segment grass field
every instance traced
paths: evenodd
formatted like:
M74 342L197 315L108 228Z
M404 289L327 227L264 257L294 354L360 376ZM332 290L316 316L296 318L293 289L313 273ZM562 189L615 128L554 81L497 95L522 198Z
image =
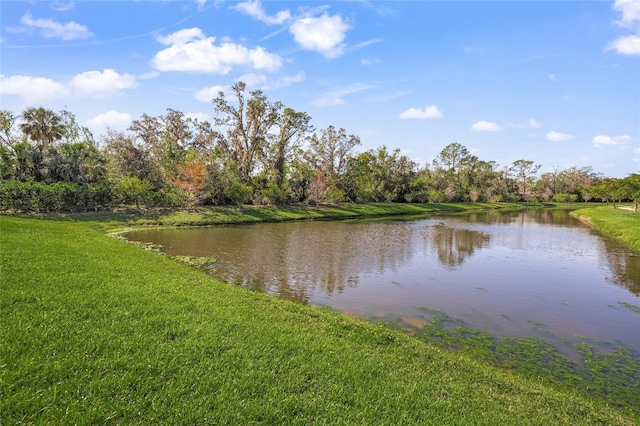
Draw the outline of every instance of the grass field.
M0 354L0 419L3 424L449 424L639 424L639 413L608 407L604 402L569 392L561 392L460 355L439 350L411 336L322 309L291 303L216 282L194 269L119 241L96 229L123 227L144 219L94 218L54 220L0 216L0 304L2 316Z
M613 206L602 206L579 209L573 212L574 216L584 221L600 231L620 241L636 252L640 252L640 213L636 213L632 210L619 207L614 209Z

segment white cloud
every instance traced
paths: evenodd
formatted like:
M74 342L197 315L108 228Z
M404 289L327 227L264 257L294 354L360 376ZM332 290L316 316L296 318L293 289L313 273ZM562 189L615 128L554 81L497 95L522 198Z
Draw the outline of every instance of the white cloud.
M633 151L634 153L639 154L640 154L640 148L634 148Z
M640 1L636 0L616 0L614 3L613 9L621 13L623 17L615 23L624 28L634 29L637 30L640 25Z
M620 54L627 55L640 55L640 1L636 0L615 0L613 8L614 10L621 13L621 19L614 22L621 27L629 30L633 33L622 36L608 44L604 50L613 50Z
M312 102L315 106L323 107L338 106L346 103L346 100L343 99L343 96L350 95L361 91L370 89L374 87L374 86L366 84L353 84L353 85L332 91L326 94L320 98Z
M211 122L210 116L205 113L201 112L193 113L195 112L190 112L185 114L185 117L188 118L195 120L202 123L202 122L207 121Z
M533 129L541 128L542 127L542 123L537 122L535 119L529 119L528 122L528 126Z
M547 76L548 79L555 82L556 80L557 82L557 76L553 73L549 73Z
M575 138L575 136L569 134L553 131L551 131L546 134L546 139L549 141L555 142L559 142L571 140Z
M165 36L158 36L156 39L159 43L170 46L176 44L187 43L193 40L197 40L206 39L205 35L201 29L196 27L180 30Z
M84 39L90 37L92 34L87 27L72 21L71 22L61 23L48 19L33 19L30 13L27 13L21 17L20 22L30 28L35 28L39 30L41 35L46 38L59 38L65 41L72 40L78 38Z
M619 38L611 42L607 45L606 50L615 50L617 53L625 55L640 55L640 36L636 35L627 35Z
M265 84L267 81L267 76L263 74L244 74L238 78L238 81L244 82L249 88L254 87Z
M475 123L471 126L470 130L474 132L499 132L503 130L499 125L493 122L482 120Z
M215 86L206 87L200 90L194 94L194 99L204 102L210 102L219 95L219 91L224 93L228 91L230 87L219 85L213 85Z
M246 74L239 77L238 80L246 83L247 87L255 87L261 90L271 90L279 88L287 87L300 82L304 80L306 74L302 71L294 75L286 76L283 76L277 79L269 79L266 75L260 74Z
M342 105L346 103L346 101L339 97L326 95L319 98L312 102L314 106L322 107L326 107L337 106Z
M59 99L69 94L68 90L63 84L51 79L46 78L18 75L8 77L0 74L0 94L5 95L16 95L22 97L27 104L36 104L42 102Z
M345 45L343 42L346 36L346 32L351 28L343 19L340 15L330 15L325 12L319 17L304 17L297 20L290 26L289 31L293 36L295 41L305 50L318 52L327 58L332 59L341 56L344 50Z
M599 135L594 137L592 141L595 146L607 145L611 145L624 144L629 142L631 138L627 135L621 135L613 137L605 135Z
M131 116L127 113L119 112L115 110L110 110L110 111L100 114L88 120L87 123L88 125L98 127L112 127L121 128L127 126L132 120Z
M264 48L258 46L252 49L227 41L215 45L215 37L205 37L201 30L197 28L192 28L179 31L165 36L161 36L157 38L160 43L171 46L156 53L151 64L160 71L176 71L210 73L225 75L231 71L234 66L247 65L260 70L275 71L281 67L282 61L279 55L267 52Z
M72 79L71 84L78 92L80 96L95 98L105 98L113 96L117 96L122 94L122 90L134 88L137 84L136 77L126 73L121 75L112 69L104 69L102 72L98 71L88 71L77 75Z
M506 127L516 129L537 129L542 127L542 124L538 122L534 119L529 119L529 120L523 123L515 123L509 122L505 124Z
M271 25L277 25L282 24L291 19L291 15L289 10L281 10L274 16L267 15L259 0L254 1L248 1L239 3L231 8L264 23Z
M407 110L400 114L399 119L431 119L442 118L442 114L436 105L430 105L423 110L416 108L411 108Z
M66 11L73 10L75 6L75 4L72 0L71 2L53 1L50 6L53 10L60 12L64 12Z

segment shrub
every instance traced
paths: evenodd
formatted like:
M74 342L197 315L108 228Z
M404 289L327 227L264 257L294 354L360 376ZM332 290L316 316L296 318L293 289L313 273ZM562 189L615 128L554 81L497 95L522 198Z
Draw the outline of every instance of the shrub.
M552 201L559 202L567 203L572 202L576 202L578 198L578 194L557 193L552 197Z
M111 204L113 197L112 185L105 181L93 184L81 184L58 182L50 185L43 182L36 182L31 180L24 182L16 180L2 180L0 184L0 210L13 210L27 212L44 212L67 211L75 212L80 211L97 210Z

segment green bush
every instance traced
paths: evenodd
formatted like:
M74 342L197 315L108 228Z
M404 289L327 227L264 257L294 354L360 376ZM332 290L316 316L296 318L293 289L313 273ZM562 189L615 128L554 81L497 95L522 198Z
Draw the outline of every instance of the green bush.
M59 182L50 185L43 182L36 182L31 180L24 182L16 180L1 180L0 185L0 210L13 210L25 212L48 212L65 211L76 212L102 209L111 204L113 197L113 192L111 184L107 182L88 184L79 184Z
M552 197L552 201L565 203L576 202L578 198L578 194L557 193Z
M254 197L254 201L257 201L256 204L262 204L277 205L285 203L288 197L287 189L280 187L274 183L268 183L266 187L258 194Z
M230 187L226 192L227 198L234 204L243 204L250 200L253 194L253 187L249 185L243 184L239 182L233 182Z

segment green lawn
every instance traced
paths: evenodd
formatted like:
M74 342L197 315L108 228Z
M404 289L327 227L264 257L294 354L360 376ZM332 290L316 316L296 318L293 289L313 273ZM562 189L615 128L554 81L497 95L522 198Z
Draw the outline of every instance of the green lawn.
M88 216L51 220L0 216L0 423L5 424L356 424L368 425L443 424L529 425L554 424L639 424L640 413L608 407L604 402L570 392L561 392L460 355L443 351L400 332L340 315L329 310L296 304L216 282L196 270L108 236L98 228L117 228L147 221L141 214L127 218ZM155 213L155 223L167 224L166 218L176 218L174 225L185 221L176 213ZM214 215L207 211L194 214Z
M620 241L636 252L640 252L640 214L628 209L619 207L614 209L613 206L600 206L580 209L573 212L574 216L590 224L595 228Z

